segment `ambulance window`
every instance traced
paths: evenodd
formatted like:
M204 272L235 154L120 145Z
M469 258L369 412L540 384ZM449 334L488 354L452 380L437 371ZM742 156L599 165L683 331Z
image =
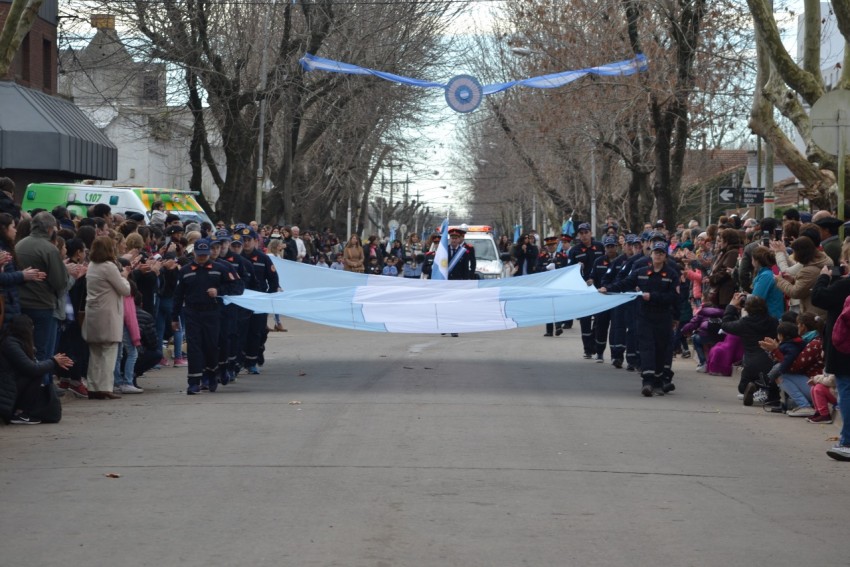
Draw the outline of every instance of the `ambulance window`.
M117 196L110 196L109 203L112 206L114 206L118 204L119 197Z

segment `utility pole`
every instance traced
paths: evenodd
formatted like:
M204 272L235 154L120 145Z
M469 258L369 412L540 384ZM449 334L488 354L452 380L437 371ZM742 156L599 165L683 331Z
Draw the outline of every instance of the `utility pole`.
M763 204L763 218L773 217L775 213L775 206L774 179L774 148L770 141L766 141L766 163L765 190Z
M594 238L596 237L597 224L596 181L595 151L592 148L591 153L591 233Z
M383 235L383 218L384 200L383 196L384 192L384 188L385 182L383 172L381 175L381 192L379 204L379 211L380 209L379 218L379 223L378 234L381 239Z
M352 215L351 196L350 191L348 196L347 211L347 224L346 243L352 232Z
M409 191L409 186L410 182L409 178L409 174L406 174L405 183L404 181L405 188L404 193L404 197L403 204L404 202L404 206L406 209L408 205Z
M259 127L257 171L256 174L255 209L254 220L261 225L262 203L264 180L264 146L265 124L266 102L268 45L270 28L275 2L275 0L272 0L266 19L263 40L263 50L261 59L260 82L258 89L261 97L259 111Z

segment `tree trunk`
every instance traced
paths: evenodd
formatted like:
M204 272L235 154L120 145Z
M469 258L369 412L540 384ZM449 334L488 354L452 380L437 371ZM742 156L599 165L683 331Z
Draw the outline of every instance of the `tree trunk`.
M23 40L29 32L44 0L13 0L6 16L3 27L0 31L0 77L4 77L7 73L16 54Z

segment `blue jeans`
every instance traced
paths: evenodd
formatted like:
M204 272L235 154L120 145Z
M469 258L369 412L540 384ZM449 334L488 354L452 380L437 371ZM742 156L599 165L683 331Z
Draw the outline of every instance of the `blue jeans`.
M794 401L797 406L803 408L812 407L811 393L811 389L808 383L808 376L797 374L782 374L781 379L776 381L781 390L789 395Z
M171 316L173 305L173 297L161 297L157 311L156 323L156 329L157 335L160 345L164 342L166 327L171 328ZM182 347L184 332L184 326L181 316L181 324L180 331L173 332L174 346L174 350L173 354L175 359L179 358L183 358Z
M850 375L836 375L836 381L838 393L838 405L842 418L842 428L840 434L839 443L844 446L850 446Z
M126 357L122 357L122 353L120 349L116 361L114 372L114 383L117 388L123 385L132 385L133 383L135 365L138 357L138 349L132 344L132 340L128 329L124 326L123 339L123 350L126 351ZM122 365L122 358L124 358L124 362Z
M36 358L40 361L50 360L54 356L58 330L58 321L53 315L54 309L33 309L23 308L21 313L30 317L34 325L33 335ZM45 377L45 384L51 379L48 373Z
M698 359L699 365L706 365L706 357L703 346L703 339L698 333L694 333L692 336L693 347Z

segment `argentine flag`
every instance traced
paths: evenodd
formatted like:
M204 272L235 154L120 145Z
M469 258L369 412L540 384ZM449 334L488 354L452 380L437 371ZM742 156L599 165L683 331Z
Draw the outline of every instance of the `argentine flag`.
M441 237L440 242L436 251L432 268L431 280L448 280L448 218L445 218L441 226Z

